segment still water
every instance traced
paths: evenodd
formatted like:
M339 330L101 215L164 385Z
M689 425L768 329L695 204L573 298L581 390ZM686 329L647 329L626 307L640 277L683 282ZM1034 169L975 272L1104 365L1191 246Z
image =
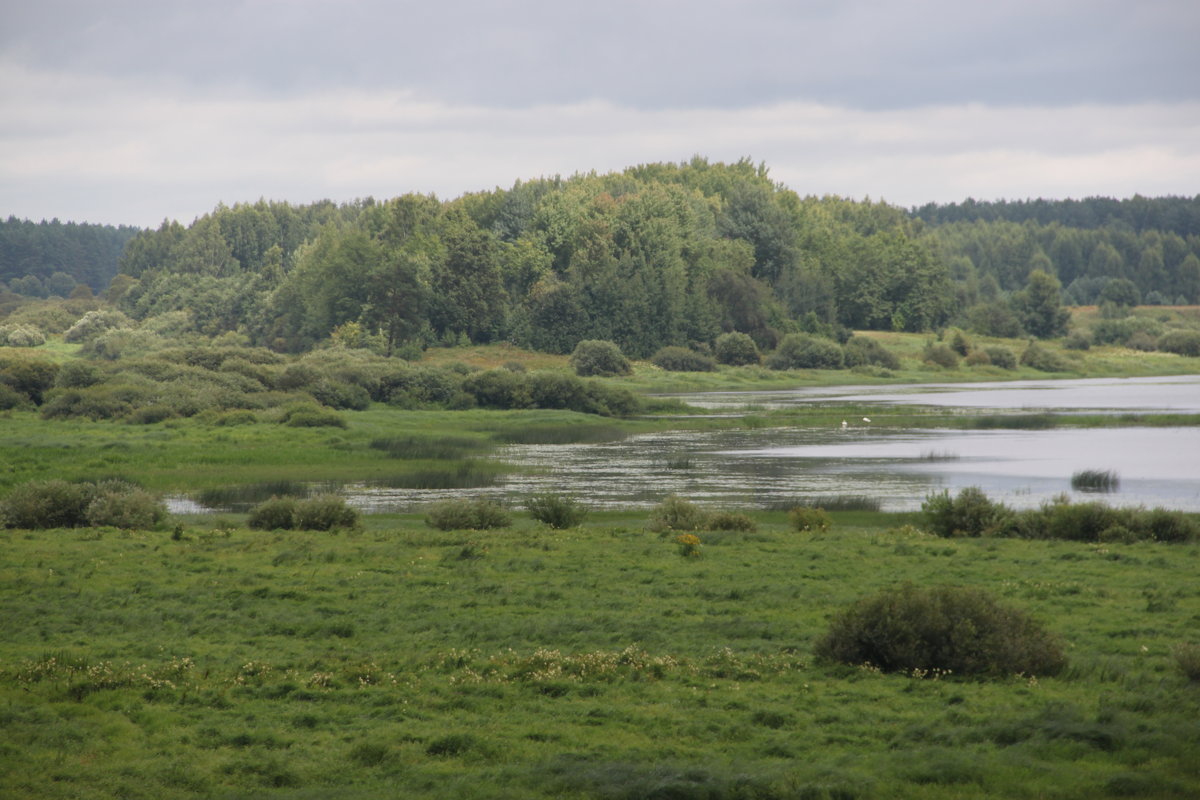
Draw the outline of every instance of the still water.
M1034 507L1064 492L1076 500L1099 499L1114 505L1148 505L1200 512L1200 427L961 431L897 429L855 418L833 430L792 428L712 432L669 432L638 436L608 444L511 446L496 457L534 473L509 476L501 486L453 493L516 499L534 491L554 491L573 495L595 508L649 507L671 493L716 506L751 508L840 495L864 495L879 499L885 510L915 510L930 492L974 486L1016 508ZM807 402L929 405L970 410L1064 412L1076 410L1149 413L1200 413L1200 375L1170 378L1048 381L907 387L839 387L778 392L722 393L686 396L688 403L711 408L768 407ZM350 488L347 499L364 510L407 510L447 496L449 492ZM1084 469L1116 472L1120 489L1101 496L1071 491L1071 474Z

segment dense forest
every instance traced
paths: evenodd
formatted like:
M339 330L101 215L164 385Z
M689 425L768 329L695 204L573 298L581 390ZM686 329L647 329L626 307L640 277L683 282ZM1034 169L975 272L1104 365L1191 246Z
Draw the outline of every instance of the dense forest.
M568 353L582 340L613 340L630 356L646 357L665 346L707 348L722 332L746 332L764 349L797 330L832 335L851 329L926 331L954 325L993 335L1059 336L1067 332L1062 304L1190 304L1200 301L1200 197L966 203L906 210L877 201L803 196L771 180L765 167L745 160L725 165L697 157L688 162L641 165L616 173L538 179L444 201L428 195L297 205L269 201L220 207L187 225L166 221L156 230L10 221L0 225L0 274L7 283L6 308L22 297L68 296L80 283L99 291L139 325L212 336L232 331L277 352L303 352L328 339L385 353L410 353L431 345L506 341L537 350Z

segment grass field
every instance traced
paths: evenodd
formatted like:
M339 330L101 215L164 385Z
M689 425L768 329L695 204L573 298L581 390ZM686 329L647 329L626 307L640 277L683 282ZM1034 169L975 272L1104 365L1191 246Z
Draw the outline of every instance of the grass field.
M646 531L644 514L598 514L581 528L555 533L524 518L500 532L438 533L412 515L372 517L355 533L261 533L196 519L173 532L59 531L0 533L0 619L0 796L39 798L109 797L750 798L1195 797L1200 792L1200 689L1177 670L1171 648L1198 637L1197 546L932 538L914 529L915 516L845 512L826 535L792 533L783 514L759 513L758 533L701 534L700 558L684 558L671 540ZM989 681L880 674L870 669L813 663L812 648L834 612L861 596L902 581L976 585L1031 613L1066 641L1070 667L1058 677L1015 676Z

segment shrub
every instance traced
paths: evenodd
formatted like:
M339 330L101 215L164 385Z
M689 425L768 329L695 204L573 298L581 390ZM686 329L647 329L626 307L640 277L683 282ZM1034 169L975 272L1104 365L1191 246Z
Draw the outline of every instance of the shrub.
M672 494L652 510L650 520L647 526L649 530L660 533L665 533L673 531L692 531L704 529L708 522L708 515L699 506Z
M848 340L844 347L845 361L846 365L851 367L871 365L882 367L889 370L898 370L901 365L898 357L875 339L859 336L854 336Z
M1172 653L1177 667L1187 680L1194 683L1200 682L1200 645L1192 643L1183 643L1173 648Z
M1163 335L1157 342L1157 348L1163 351L1190 357L1200 357L1200 330L1174 330Z
M824 509L805 506L799 506L792 509L788 512L789 522L794 529L801 532L825 532L831 527L832 523L830 516Z
M971 344L962 330L955 328L948 332L948 345L952 351L965 358L971 352Z
M325 406L336 409L364 410L370 406L370 396L367 390L357 384L329 379L321 379L308 390L316 401Z
M583 340L577 344L568 361L578 376L613 376L630 374L632 370L628 361L614 342L602 340Z
M254 507L250 513L247 523L251 529L260 530L293 530L296 526L296 518L297 502L295 498L289 497L273 497Z
M714 531L753 532L757 530L756 522L745 514L726 511L719 511L711 514L708 520L707 529Z
M799 369L841 369L845 367L843 350L836 342L804 334L787 334L767 360L767 367L774 370Z
M86 313L64 332L64 341L74 343L90 341L106 331L118 328L128 328L133 325L132 321L124 314L119 311L111 310L94 310Z
M669 371L692 372L702 372L715 370L717 364L713 358L683 347L673 346L668 346L660 349L652 356L651 361L654 365Z
M593 404L588 394L585 383L577 376L555 371L541 371L530 374L528 381L528 390L531 402L536 408L563 409L585 412L592 412Z
M943 537L989 535L1003 532L1011 519L1011 513L1006 506L990 501L979 487L966 487L959 492L957 498L951 498L948 491L928 496L922 505L926 527L930 532Z
M296 528L302 530L316 530L325 531L343 528L357 528L360 522L360 516L357 510L347 505L344 499L336 495L327 494L296 502L294 516Z
M996 345L983 348L983 352L988 356L992 365L1008 370L1014 370L1018 367L1018 362L1016 357L1012 350L1003 346Z
M968 366L990 366L992 363L990 356L982 349L977 349L971 351L963 361Z
M950 586L918 587L908 583L854 603L836 617L827 634L816 644L815 653L821 659L850 664L868 664L888 672L904 672L917 675L940 672L971 676L1056 675L1067 663L1059 640L1022 611L1002 605L980 589Z
M948 369L956 369L959 365L959 356L955 351L945 344L938 344L930 343L925 346L922 355L923 361Z
M1092 343L1091 338L1086 332L1076 330L1072 332L1064 339L1063 344L1064 348L1077 351L1086 351L1090 349Z
M684 533L676 536L674 540L678 547L679 554L684 557L700 557L701 553L700 548L701 541L698 536L693 533Z
M462 384L462 389L473 397L478 405L485 408L508 409L521 409L530 407L533 403L529 379L526 375L503 368L499 368L476 373L466 378Z
M1020 359L1021 364L1040 371L1049 372L1058 372L1065 371L1069 366L1056 354L1036 341L1031 339Z
M167 516L167 509L156 497L138 487L121 481L105 481L96 485L94 497L88 505L85 514L88 524L92 526L108 526L131 530L142 530L156 528Z
M427 512L425 521L428 526L444 531L459 530L483 530L507 527L511 525L511 516L505 508L495 501L485 498L473 499L458 499L443 501L432 506Z
M1154 336L1144 331L1137 331L1130 336L1124 343L1125 347L1143 352L1151 352L1157 349L1157 338Z
M735 366L758 364L760 360L760 355L754 340L747 334L737 331L721 334L715 341L715 355L718 363Z
M589 410L593 413L604 416L614 416L625 417L637 413L641 408L641 404L637 396L627 389L621 387L609 386L599 382L589 382L586 386L586 392L591 405Z
M1071 487L1077 491L1106 493L1116 491L1119 486L1119 476L1111 470L1106 471L1096 470L1083 470L1074 473L1071 478Z
M307 403L297 403L284 408L280 418L280 423L293 427L347 427L347 423L337 412Z
M20 325L5 325L0 327L0 346L6 346L18 348L25 347L36 347L45 344L46 338L40 329L32 326Z
M17 391L5 383L0 382L0 411L30 407L33 403L28 396L22 393Z
M64 363L60 368L56 376L54 386L62 388L85 388L99 383L102 379L100 371L95 365L86 361L78 360Z
M588 510L573 498L563 496L551 493L545 493L532 496L525 503L526 508L534 519L556 529L565 529L577 526L586 518Z
M14 487L0 505L0 516L7 527L25 529L41 529L79 527L87 525L87 509L94 495L94 486L83 483L73 483L58 479L33 481Z
M43 403L43 394L53 386L59 369L57 364L37 358L14 354L8 357L0 355L0 384L6 384L16 391L28 397L37 405Z

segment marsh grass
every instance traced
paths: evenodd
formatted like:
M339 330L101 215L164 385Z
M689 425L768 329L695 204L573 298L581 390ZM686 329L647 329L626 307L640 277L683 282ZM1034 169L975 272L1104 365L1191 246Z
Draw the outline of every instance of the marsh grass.
M476 438L450 435L429 436L410 435L373 438L369 444L370 448L386 453L389 457L403 459L432 459L449 460L482 453L490 449L487 442Z
M967 418L967 427L980 430L1001 429L1026 430L1044 430L1054 428L1061 424L1061 420L1054 415L1042 413L1031 413L1029 414L993 414Z
M407 472L376 478L370 481L371 485L385 488L400 489L460 489L489 487L496 484L503 469L502 465L491 462L469 459L465 459L445 465L417 468Z
M1109 493L1116 492L1119 488L1120 482L1117 473L1111 470L1089 470L1076 471L1071 478L1071 488L1077 491L1092 493Z
M277 480L208 488L195 493L194 498L199 504L215 510L246 511L255 505L275 497L302 498L308 497L310 493L310 486L303 482L283 479Z
M626 431L617 425L594 423L549 423L547 424L533 424L497 431L492 434L496 441L505 444L577 444L602 443L622 440L628 435Z
M876 512L882 508L882 499L867 495L819 495L810 497L786 499L766 504L763 510L772 511L788 511L794 508L805 506L819 508L832 512L859 511Z

